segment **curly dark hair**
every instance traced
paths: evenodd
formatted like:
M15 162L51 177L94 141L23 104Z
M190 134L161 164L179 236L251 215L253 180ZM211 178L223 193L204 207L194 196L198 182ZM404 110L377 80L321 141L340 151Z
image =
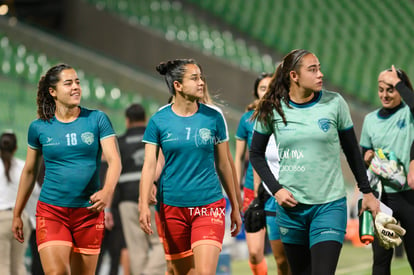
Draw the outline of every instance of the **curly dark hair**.
M52 67L47 71L45 75L43 75L39 81L38 85L37 98L37 107L38 105L37 113L40 119L49 121L53 117L55 113L56 105L54 98L49 94L49 88L56 88L56 84L60 81L60 74L63 70L72 69L72 67L66 64L62 63L56 65Z

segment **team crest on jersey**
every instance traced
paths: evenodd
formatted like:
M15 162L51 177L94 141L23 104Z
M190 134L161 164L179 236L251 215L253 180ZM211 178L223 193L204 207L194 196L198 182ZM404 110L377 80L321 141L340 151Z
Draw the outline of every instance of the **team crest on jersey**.
M91 145L94 141L94 134L90 132L84 132L86 133L82 133L81 138L83 142L89 145Z
M325 118L321 118L323 119L319 119L318 122L319 127L322 131L327 132L330 128L330 120Z
M406 123L405 119L401 119L397 121L397 126L400 130L401 129L405 128L406 124Z
M281 234L284 235L286 235L288 233L289 229L284 227L280 227L279 229Z
M199 130L199 135L203 142L206 142L210 140L211 136L211 132L210 130L206 128L203 128Z

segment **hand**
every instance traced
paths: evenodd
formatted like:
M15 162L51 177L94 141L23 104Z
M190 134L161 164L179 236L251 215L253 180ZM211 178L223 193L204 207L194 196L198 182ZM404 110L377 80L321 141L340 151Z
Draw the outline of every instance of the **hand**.
M369 166L371 162L375 155L375 152L372 150L367 150L364 155L364 162L365 162L367 166Z
M155 205L157 204L157 200L156 196L157 192L157 187L154 183L153 185L153 189L152 187L151 192L150 203L151 205Z
M231 228L230 226L231 232L231 236L233 237L237 236L240 231L242 223L240 213L238 209L235 209L231 211Z
M398 77L398 75L394 65L391 66L391 71L383 71L381 74L382 80L383 78L384 83L391 85L392 85L394 88L396 84L402 80Z
M380 204L379 200L375 197L373 193L369 193L367 194L363 194L362 202L361 207L359 214L360 215L365 211L367 210L371 212L374 219L376 216L378 212L379 214L380 210Z
M380 245L387 249L394 248L392 247L398 246L402 243L401 236L404 236L406 232L405 229L398 225L395 218L386 214L380 211L375 218L375 229Z
M410 187L410 188L414 190L414 161L411 161L409 166L409 170L407 176L407 180L408 184Z
M140 204L139 211L140 211L140 215L139 220L141 229L147 234L149 235L153 234L153 231L151 227L151 213L148 205L142 204Z
M100 212L104 210L108 205L110 201L112 194L113 193L109 194L106 190L102 189L90 196L90 202L92 205L86 208L88 209L95 212Z
M114 221L113 216L111 212L107 212L105 209L105 228L108 230L112 230L114 226Z
M280 205L283 207L293 207L297 205L298 203L294 198L291 192L284 188L283 188L276 192L274 196L279 205Z
M14 217L12 223L12 231L15 239L21 243L25 242L24 241L23 224L21 217Z

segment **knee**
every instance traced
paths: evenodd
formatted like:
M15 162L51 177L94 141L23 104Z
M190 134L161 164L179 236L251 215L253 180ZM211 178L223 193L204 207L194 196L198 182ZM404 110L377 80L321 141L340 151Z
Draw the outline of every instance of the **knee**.
M277 264L278 265L282 265L287 263L288 262L286 257L282 256L284 257L276 257L275 260Z
M280 257L275 259L278 269L283 270L288 270L289 266L288 262L286 257Z
M264 256L262 255L264 254L258 253L252 252L254 253L249 253L249 259L250 263L255 264L256 264L260 263Z

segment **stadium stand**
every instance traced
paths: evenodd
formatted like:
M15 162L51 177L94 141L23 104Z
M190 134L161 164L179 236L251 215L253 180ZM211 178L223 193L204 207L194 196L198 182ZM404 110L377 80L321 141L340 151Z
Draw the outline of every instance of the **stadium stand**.
M301 1L277 0L250 1L238 0L233 1L187 0L221 18L235 27L249 34L275 50L284 53L296 48L306 48L316 53L323 63L323 70L326 78L334 84L344 88L344 92L352 95L363 102L376 106L380 103L376 94L376 79L379 71L393 64L406 70L410 75L414 74L414 65L407 56L414 51L414 46L410 41L414 33L414 26L410 20L414 11L414 2L409 0L403 0L396 2L391 0L377 1L372 0L344 1L307 0Z
M96 5L97 8L117 13L125 18L130 22L143 25L164 34L166 39L170 40L174 40L191 45L208 54L223 58L245 69L253 70L257 72L268 71L274 71L274 61L270 55L261 53L257 47L248 45L242 38L234 37L230 31L216 28L184 8L182 3L178 1L170 1L154 0L150 1L140 0L111 1L109 0L88 0L89 3ZM218 1L217 5L224 1Z
M409 0L401 0L397 6L393 0L377 1L370 0L346 1L331 1L317 0L303 1L275 0L252 1L236 0L232 1L220 0L199 0L176 1L154 0L150 1L140 0L124 0L120 1L102 0L87 0L99 8L115 12L135 23L143 25L163 33L168 40L176 40L198 48L203 51L239 65L240 67L258 72L272 70L275 62L270 55L261 53L258 47L251 46L244 40L234 36L228 30L213 27L184 7L190 3L207 11L214 17L219 19L280 53L285 53L295 48L305 48L314 52L320 57L326 79L336 86L343 88L343 92L367 104L378 106L379 102L376 93L376 78L380 70L389 67L392 63L403 68L410 74L414 74L414 66L407 56L414 50L414 46L409 40L414 33L414 26L409 21L410 16L414 11L414 2Z
M36 106L36 87L41 75L45 73L49 67L65 60L51 59L44 53L37 52L28 48L23 44L11 41L8 36L0 32L0 58L1 62L0 79L0 95L3 99L0 104L0 124L3 129L11 129L16 132L18 138L19 146L18 156L24 158L25 154L27 130L30 122L36 118L37 107ZM148 113L154 113L161 105L149 97L145 97L135 91L123 91L114 84L102 81L99 77L87 74L80 68L77 70L81 83L83 94L83 104L90 108L97 108L104 111L109 115L114 126L121 133L124 129L124 108L133 102L140 102L146 109Z

